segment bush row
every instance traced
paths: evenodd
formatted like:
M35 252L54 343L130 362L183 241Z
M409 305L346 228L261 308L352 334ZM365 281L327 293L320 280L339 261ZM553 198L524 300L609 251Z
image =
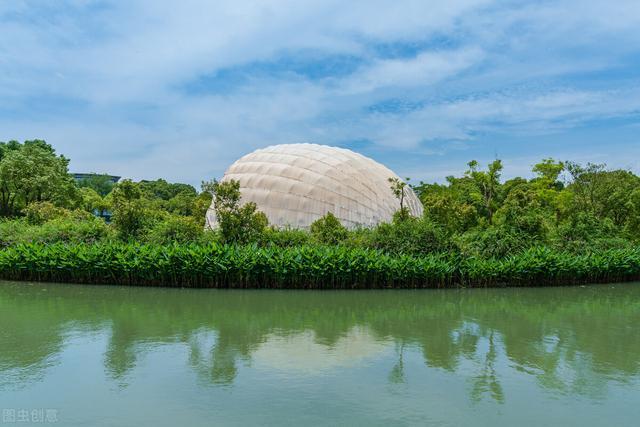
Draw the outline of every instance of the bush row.
M418 257L385 254L379 251L338 246L307 246L284 248L261 248L255 245L241 246L216 244L148 245L131 243L59 244L46 245L34 243L16 245L0 250L0 277L5 279L102 284L227 288L303 288L326 289L353 288L420 288L506 286L537 286L632 280L640 278L640 248L608 250L582 255L575 255L536 247L506 258L488 259L437 254Z

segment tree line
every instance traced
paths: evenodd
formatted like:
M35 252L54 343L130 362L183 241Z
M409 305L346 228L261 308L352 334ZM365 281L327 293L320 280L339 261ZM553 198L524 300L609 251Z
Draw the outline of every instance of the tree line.
M403 180L390 179L389 186L398 199L398 209L392 221L369 229L347 230L331 212L313 223L310 230L278 229L269 226L266 216L253 203L241 204L239 182L203 182L200 191L187 184L169 183L162 179L136 182L125 180L115 184L105 175L95 175L77 182L68 172L69 161L42 140L0 142L0 245L33 242L63 242L136 241L162 244L172 242L217 242L282 247L309 245L337 245L381 250L388 253L419 255L443 252L490 258L503 257L539 246L574 253L635 247L640 239L640 177L628 170L610 170L603 164L579 164L574 162L545 159L532 166L532 178L502 179L503 163L498 159L483 168L477 161L470 161L465 173L457 177L449 176L444 183L421 183L411 186ZM412 218L403 205L403 200L410 186L424 204L424 217ZM215 231L205 231L205 214L212 200L219 226ZM105 210L113 213L111 225L91 214Z

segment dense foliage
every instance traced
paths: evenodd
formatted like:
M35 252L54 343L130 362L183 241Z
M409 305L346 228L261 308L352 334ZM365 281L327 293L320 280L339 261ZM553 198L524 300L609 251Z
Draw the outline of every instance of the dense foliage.
M193 287L312 288L323 289L346 288L407 288L504 285L544 285L631 280L640 278L640 249L602 251L596 254L572 255L543 248L528 250L517 255L489 260L467 257L432 254L420 257L404 255L389 255L373 250L335 246L299 246L287 248L259 248L253 245L222 245L215 243L204 245L142 245L134 243L60 244L51 245L33 244L14 245L0 252L0 277L10 279L56 281L83 283L102 283Z
M232 180L225 182L203 183L203 187L208 188L213 195L214 203L214 209L219 231L219 236L222 241L234 243L247 243L257 240L269 223L264 213L257 210L256 204L252 202L241 204L240 182Z
M266 216L252 203L242 203L239 182L203 182L201 192L188 184L170 183L163 180L133 182L125 179L114 185L107 175L94 175L76 182L68 172L68 161L43 140L28 141L0 143L0 248L6 248L2 256L39 245L64 244L92 253L87 244L95 244L97 253L106 250L132 255L134 250L162 251L158 245L188 245L168 247L216 253L230 251L262 257L272 253L294 254L298 257L332 253L354 254L397 262L406 259L444 263L442 269L449 272L451 258L459 261L484 263L468 271L479 271L489 265L486 275L487 284L501 282L493 276L510 263L513 256L530 257L532 253L571 257L578 261L608 254L634 254L640 242L640 177L627 170L608 170L605 165L571 163L546 159L532 167L532 178L501 179L502 161L494 160L485 170L473 160L462 177L446 177L445 183L421 183L412 187L424 205L424 217L412 218L404 205L409 180L389 179L389 187L398 199L398 209L392 221L370 228L347 230L331 212L314 222L309 230L280 229L269 226ZM426 283L466 283L460 278L472 276L440 272L432 277L420 276ZM212 202L217 220L217 230L205 230L205 214ZM390 279L375 279L367 272L366 279L388 284ZM600 271L587 276L600 281ZM518 283L520 277L514 269L512 279ZM248 246L230 250L228 244ZM343 283L359 283L359 279L350 278ZM390 261L379 261L390 269ZM281 267L289 271L288 261ZM413 277L405 283L415 284Z
M338 244L346 239L348 235L348 231L332 213L328 212L326 215L313 222L310 226L311 235L318 241L325 244Z
M126 179L115 185L108 175L95 174L77 181L68 172L68 161L65 157L57 155L52 147L41 139L20 143L16 141L0 142L0 247L18 243L37 242L45 243L62 242L90 242L121 240L126 241L132 240L158 243L194 241L203 238L204 216L211 202L211 193L204 191L199 193L190 185L177 183L173 184L163 180L134 182ZM100 214L113 220L109 224L91 214Z
M516 178L500 182L501 161L492 162L486 171L479 170L477 162L469 162L469 169L463 177L447 177L446 184L419 184L415 189L424 205L426 217L443 229L456 249L464 254L488 257L498 257L519 252L534 246L543 246L576 253L611 248L624 248L637 244L640 237L640 178L629 171L621 170L608 171L604 165L567 163L546 159L534 166L532 171L535 175L532 179Z
M18 141L0 142L0 216L14 216L19 214L25 207L34 202L47 201L53 202L60 206L71 206L79 201L77 188L67 170L68 160L62 156L56 155L54 149L43 140L33 140L20 143Z

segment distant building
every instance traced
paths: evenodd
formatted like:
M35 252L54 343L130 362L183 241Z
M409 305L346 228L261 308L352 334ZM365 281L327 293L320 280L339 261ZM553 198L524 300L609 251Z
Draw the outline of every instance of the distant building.
M79 181L87 179L96 176L107 176L113 183L117 183L121 177L119 176L109 175L105 174L89 173L72 173L72 175L76 181Z
M72 173L73 178L78 182L97 176L104 176L108 177L110 181L114 184L118 182L121 177L112 175L105 174L89 173ZM94 216L102 218L108 223L111 222L112 212L106 209L94 209L93 212Z

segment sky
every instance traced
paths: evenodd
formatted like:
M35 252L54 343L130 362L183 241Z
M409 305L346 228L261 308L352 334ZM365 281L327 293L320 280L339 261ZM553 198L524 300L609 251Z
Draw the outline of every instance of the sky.
M640 0L493 1L489 0L295 1L32 0L0 0L0 140L44 139L71 160L70 171L108 173L136 179L163 179L194 184L221 176L233 161L253 150L275 144L309 142L350 148L376 160L414 181L441 182L448 175L461 175L472 158L485 164L498 157L505 162L504 177L529 176L531 166L543 158L601 163L640 172Z

